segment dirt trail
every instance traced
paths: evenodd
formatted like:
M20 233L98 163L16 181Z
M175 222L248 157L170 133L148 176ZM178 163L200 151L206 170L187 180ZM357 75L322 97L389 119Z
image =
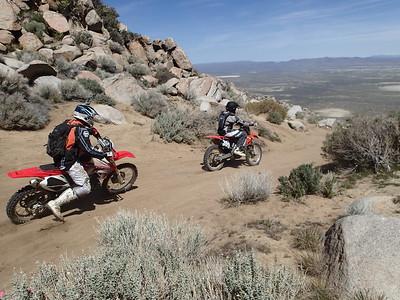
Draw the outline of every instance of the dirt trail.
M139 171L137 188L123 195L120 202L101 203L100 199L83 203L75 202L67 213L66 224L55 222L51 216L23 225L17 226L10 223L5 215L5 204L9 197L19 188L27 184L27 179L11 180L5 176L6 171L43 164L48 161L43 146L50 128L65 118L73 106L67 105L59 108L55 113L62 116L54 119L47 129L36 132L10 132L0 131L0 188L1 192L0 205L0 243L1 247L0 264L0 288L8 286L14 270L32 271L36 261L53 261L63 254L78 255L95 244L97 220L112 215L120 209L153 211L165 214L172 218L183 216L192 219L203 226L211 241L216 245L226 245L231 235L241 235L243 226L247 221L267 216L281 217L288 223L295 223L312 212L315 208L292 206L281 202L277 196L272 197L270 201L253 206L228 209L223 207L219 201L223 195L220 186L221 181L226 177L241 171L260 170L268 170L275 178L288 174L292 168L307 162L323 163L320 154L320 147L326 134L325 130L315 128L305 134L275 127L283 139L283 143L268 143L268 152L264 153L262 163L255 168L244 165L227 166L222 171L212 173L202 170L201 162L204 148L170 144L165 144L155 141L150 134L150 121L136 114L128 114L129 124L121 126L101 125L100 131L114 140L118 149L131 150L138 156L134 161ZM278 257L289 258L288 252L282 253L278 251L282 245L269 241L273 256L266 255L266 260ZM258 233L250 232L256 240L262 241ZM316 208L324 206L317 203ZM333 207L328 207L328 214Z

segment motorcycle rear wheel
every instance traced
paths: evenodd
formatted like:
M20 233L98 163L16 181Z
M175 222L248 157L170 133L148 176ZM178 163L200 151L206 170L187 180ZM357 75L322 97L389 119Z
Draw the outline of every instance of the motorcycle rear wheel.
M246 162L251 166L255 166L259 164L261 160L262 156L262 149L260 145L255 143L256 144L249 145L246 150Z
M210 145L212 146L208 147L204 155L203 160L203 164L205 168L209 171L216 171L221 170L224 164L224 161L220 161L216 160L217 157L223 155L223 153L218 145Z
M138 176L138 172L137 168L134 164L128 163L124 163L117 166L120 174L123 180L122 184L118 182L118 177L116 173L112 173L105 178L102 184L103 189L112 194L116 194L123 193L131 189Z

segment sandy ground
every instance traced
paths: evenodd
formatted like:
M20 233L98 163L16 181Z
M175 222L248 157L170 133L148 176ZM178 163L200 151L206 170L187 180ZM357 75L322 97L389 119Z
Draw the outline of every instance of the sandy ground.
M136 183L137 188L121 196L120 201L108 202L100 198L76 201L64 212L66 223L55 222L51 216L18 226L11 223L5 213L5 205L10 196L21 187L27 184L28 179L10 179L4 174L10 170L40 165L49 161L44 148L49 130L67 116L74 106L66 105L56 110L54 119L47 129L35 132L12 132L0 131L0 174L1 205L0 218L0 289L9 286L13 272L22 269L29 272L33 270L37 261L56 261L62 255L74 256L89 251L96 242L96 228L97 222L121 209L155 212L165 214L171 219L179 217L190 218L196 223L202 225L210 243L210 250L218 252L224 249L250 247L258 249L260 258L266 262L294 263L294 253L290 246L290 230L305 223L315 223L327 227L343 211L343 207L353 196L336 198L331 200L314 197L306 198L304 204L282 202L279 195L274 195L267 201L254 205L247 205L236 208L227 208L219 202L223 195L221 184L225 178L243 171L269 171L276 180L279 176L289 174L291 169L303 163L312 162L318 165L325 164L320 155L320 148L327 132L323 129L313 128L303 133L294 132L282 126L267 125L279 133L283 143L267 143L262 163L256 167L250 167L239 163L228 165L221 171L212 173L204 171L201 164L205 146L191 146L162 143L150 134L151 121L135 113L131 113L125 110L129 124L120 126L104 125L97 126L102 133L112 138L120 150L130 150L138 156L133 161L138 167L139 177ZM262 231L248 227L247 223L263 219L271 219L278 220L288 227L279 241L269 238Z

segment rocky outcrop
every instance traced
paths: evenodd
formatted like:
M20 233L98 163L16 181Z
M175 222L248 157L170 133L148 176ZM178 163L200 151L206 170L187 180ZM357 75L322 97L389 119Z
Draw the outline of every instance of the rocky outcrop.
M144 62L146 62L148 61L146 53L142 45L137 41L131 41L133 42L129 43L128 48L131 54L137 58Z
M376 216L352 216L343 218L336 222L328 231L325 236L324 255L327 268L326 276L328 284L331 288L341 292L343 298L348 293L367 289L377 293L383 293L387 298L392 300L399 299L400 291L400 287L398 280L400 277L400 240L398 236L400 231L400 218Z
M14 39L15 39L13 35L10 31L6 30L0 30L0 43L4 45L7 45L12 43Z
M110 106L106 105L97 104L92 106L94 107L94 108L100 116L100 118L98 121L103 123L119 125L127 123L124 115L118 110Z
M55 76L58 74L57 73L54 68L53 68L48 64L42 61L36 60L35 60L25 65L24 66L17 70L17 72L21 74L27 78L32 82L39 77L44 76Z
M13 2L6 0L0 0L0 29L8 30L10 31L14 31L21 30L21 26L17 21L17 16L20 11L20 9L14 4L13 6Z
M120 74L115 76L108 78L103 81L103 85L105 89L105 93L116 101L122 103L130 105L132 101L133 96L145 92L138 83L136 79L132 77L129 77L123 74Z
M56 31L60 33L65 33L69 31L69 25L67 19L62 15L56 12L52 11L47 11L43 13L43 17L49 27Z
M74 46L67 45L63 45L62 47L58 49L53 52L54 59L58 59L63 58L68 61L72 61L76 58L82 55L82 53L80 49L78 47Z
M43 43L40 40L35 34L29 32L25 32L19 39L19 42L23 48L25 50L32 51L36 51L43 47Z
M93 9L89 11L85 18L85 21L88 26L88 28L89 30L101 33L102 31L103 24L102 20L94 9Z
M44 76L40 77L35 80L34 81L34 85L39 87L42 86L50 86L55 89L60 90L60 88L61 80L58 78L54 76Z
M174 60L175 65L180 68L186 70L192 70L192 64L188 58L182 48L177 47L173 52L172 50L172 56Z
M303 112L303 110L301 106L297 105L292 105L294 106L290 107L287 113L287 116L288 120L294 120L296 119L296 115L299 113Z

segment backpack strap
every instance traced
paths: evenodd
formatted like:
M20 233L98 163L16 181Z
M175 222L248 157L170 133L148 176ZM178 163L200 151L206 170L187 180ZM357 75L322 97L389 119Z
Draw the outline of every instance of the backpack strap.
M76 138L76 126L75 126L73 127L72 127L67 137L66 144L66 150L71 150L75 144Z

